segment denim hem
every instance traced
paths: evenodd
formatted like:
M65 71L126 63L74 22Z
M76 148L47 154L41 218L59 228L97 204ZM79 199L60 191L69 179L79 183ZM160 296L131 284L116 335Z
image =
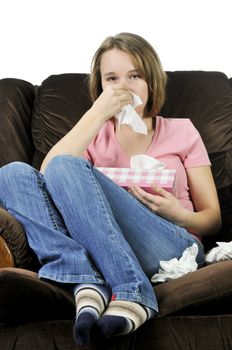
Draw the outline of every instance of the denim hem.
M102 279L96 276L88 275L67 275L67 274L62 276L58 275L43 273L44 272L39 272L38 275L39 279L42 278L48 279L57 282L63 283L78 284L82 283L86 284L90 283L93 284L106 285L106 282Z
M158 305L156 301L145 297L139 293L118 292L117 292L114 292L113 294L114 300L122 300L136 302L154 310L158 313L159 311Z

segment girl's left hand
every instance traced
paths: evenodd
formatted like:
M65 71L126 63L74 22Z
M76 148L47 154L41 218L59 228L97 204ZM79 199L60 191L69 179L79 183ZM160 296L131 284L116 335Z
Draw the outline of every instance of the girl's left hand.
M169 192L162 188L156 185L152 185L153 191L154 189L154 194L146 192L138 186L132 185L128 191L132 194L140 201L149 208L155 213L180 226L182 226L182 223L185 222L184 218L187 213L187 209L185 209L177 198Z

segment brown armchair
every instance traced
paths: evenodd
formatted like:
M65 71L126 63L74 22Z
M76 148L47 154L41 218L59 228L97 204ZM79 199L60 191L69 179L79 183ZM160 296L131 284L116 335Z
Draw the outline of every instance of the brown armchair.
M40 263L28 245L23 228L5 209L0 208L0 342L2 350L35 349L70 350L78 349L72 338L72 330L75 314L75 307L73 297L66 289L54 284L38 280L37 273ZM117 337L104 341L97 341L84 349L139 350L143 349L170 350L232 349L232 261L223 261L200 269L175 280L154 286L160 306L160 316L148 322L135 332L127 336ZM35 86L26 81L10 78L0 80L0 167L12 161L24 161L38 168L49 149L78 121L90 105L87 86L87 74L62 74L48 77L40 86ZM219 234L204 239L205 251L215 246L217 241L232 241L232 80L219 72L189 71L168 72L167 100L160 114L166 117L190 118L199 131L206 145L212 164L212 169L218 192L222 213L223 224Z

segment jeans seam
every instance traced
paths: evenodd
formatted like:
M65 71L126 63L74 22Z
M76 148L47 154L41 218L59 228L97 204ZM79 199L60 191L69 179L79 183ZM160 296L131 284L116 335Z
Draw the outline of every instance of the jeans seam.
M58 226L54 216L53 213L52 207L51 207L49 198L44 187L45 187L45 184L40 173L37 173L35 170L36 175L38 175L37 178L38 187L40 188L43 195L43 199L46 207L48 210L49 217L51 220L53 227L56 231L59 231L59 226Z

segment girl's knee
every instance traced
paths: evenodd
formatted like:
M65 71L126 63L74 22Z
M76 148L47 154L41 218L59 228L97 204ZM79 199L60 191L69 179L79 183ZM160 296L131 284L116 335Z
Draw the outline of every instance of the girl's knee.
M32 172L36 170L35 169L29 165L25 163L21 162L13 162L3 166L0 170L0 204L5 207L6 199L6 198L11 197L15 192L24 190L28 183L28 177L31 177Z
M80 167L85 166L90 163L89 162L83 158L74 156L72 155L57 155L51 159L47 165L46 170L45 168L44 176L46 180L47 181L54 179L54 177L58 177L63 176L67 173L68 173L71 167L73 168L73 167L77 168Z
M29 164L22 162L17 161L8 164L4 166L0 169L0 180L2 180L2 181L7 179L8 181L12 178L19 177L25 173L33 171L33 169Z

